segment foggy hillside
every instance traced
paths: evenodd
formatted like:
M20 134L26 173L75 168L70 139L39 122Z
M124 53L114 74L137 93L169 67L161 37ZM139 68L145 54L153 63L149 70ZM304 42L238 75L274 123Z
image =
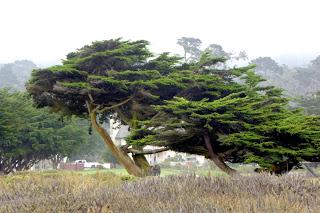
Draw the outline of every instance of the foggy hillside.
M36 66L32 61L26 60L17 60L12 63L2 64L0 66L0 88L8 87L12 88L16 90L25 90L25 83L27 82L30 77L31 73L33 69L37 68L37 64Z
M314 93L320 90L320 56L311 58L303 55L299 56L298 55L294 56L290 55L278 57L262 56L253 59L246 54L248 50L244 50L235 53L225 48L219 44L213 43L209 44L207 47L203 47L203 43L199 38L189 37L183 37L179 39L177 44L181 46L183 50L184 61L200 60L202 54L208 52L215 57L224 57L227 61L221 66L227 68L231 68L235 66L239 67L251 64L256 65L255 72L267 80L262 84L275 86L284 90L284 95L294 98ZM288 63L283 63L285 61Z
M300 67L291 67L285 64L279 65L275 60L270 57L260 57L255 59L250 62L257 65L256 69L256 73L262 76L266 79L266 84L275 86L283 89L285 94L291 96L300 96L308 94L314 93L320 90L320 55L318 57L308 62L308 61L305 62L306 66Z

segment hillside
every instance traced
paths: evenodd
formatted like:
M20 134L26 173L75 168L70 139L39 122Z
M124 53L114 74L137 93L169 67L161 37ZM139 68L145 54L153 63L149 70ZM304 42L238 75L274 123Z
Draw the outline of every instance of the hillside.
M9 87L20 91L25 90L25 85L26 81L30 78L32 70L38 67L31 61L27 60L18 60L12 63L2 64L0 66L0 88Z

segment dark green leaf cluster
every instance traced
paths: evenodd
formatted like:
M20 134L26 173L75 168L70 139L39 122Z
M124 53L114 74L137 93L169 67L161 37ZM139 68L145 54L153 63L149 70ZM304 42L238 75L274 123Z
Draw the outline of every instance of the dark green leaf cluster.
M55 110L86 117L88 113L86 102L90 101L99 112L99 118L101 122L112 116L130 126L132 134L128 139L129 143L142 147L148 144L168 147L175 151L199 154L209 157L203 139L203 134L209 134L214 149L223 159L233 162L257 162L263 167L280 172L284 170L285 165L288 171L302 160L319 160L319 117L304 116L300 111L291 111L287 109L287 99L283 98L280 90L270 86L261 86L262 78L254 73L251 66L228 69L218 64L226 62L224 58L214 56L211 52L207 51L195 59L187 63L181 63L179 57L164 53L156 57L149 52L146 41L124 41L120 39L116 39L93 43L69 54L61 66L55 66L50 68L35 70L28 85L28 90L39 107L48 106Z
M193 74L193 80L203 83L203 87L201 92L188 89L188 95L184 96L182 92L171 100L167 100L164 104L153 106L160 114L148 122L144 122L141 129L137 130L129 139L131 143L136 143L148 141L152 144L169 147L174 150L205 155L209 157L203 141L203 134L209 134L215 151L225 159L231 162L254 162L267 169L279 173L291 169L301 161L320 161L320 131L319 127L320 117L312 116L305 116L300 110L292 111L287 108L288 100L281 96L281 90L271 87L261 87L259 83L263 81L261 77L254 74L249 67L243 71L241 76L242 82L236 83L232 80L226 81L224 77L214 72L199 74L208 81L202 81ZM152 131L144 139L141 135L144 127ZM215 90L214 97L206 94L211 94ZM140 136L135 138L136 134Z
M320 91L318 91L318 92L303 96L299 98L298 97L297 103L298 101L298 106L304 108L306 112L307 113L311 115L320 115Z
M9 173L13 171L21 170L29 168L40 160L45 159L49 159L57 155L64 157L75 151L80 144L85 142L87 133L86 130L79 126L79 120L74 119L62 121L59 115L51 113L46 109L37 109L33 107L32 101L25 93L13 93L3 89L0 92L0 172Z
M63 61L63 65L55 66L49 68L34 70L32 74L32 78L28 85L28 90L32 95L38 107L49 106L58 111L62 111L68 114L75 114L81 116L86 116L87 110L85 103L89 94L93 97L95 104L102 106L109 106L122 101L132 96L138 101L144 100L147 104L152 96L153 101L159 97L175 95L183 85L171 80L170 74L175 71L179 64L180 57L175 56L171 56L166 52L154 58L147 48L148 42L143 40L137 41L124 41L120 39L115 39L98 42L95 42L82 48L75 52L68 54L67 59ZM124 114L128 114L132 107L128 105L123 107L125 109L117 108ZM155 90L159 91L159 87L164 89L161 93L157 92L151 93L147 90Z

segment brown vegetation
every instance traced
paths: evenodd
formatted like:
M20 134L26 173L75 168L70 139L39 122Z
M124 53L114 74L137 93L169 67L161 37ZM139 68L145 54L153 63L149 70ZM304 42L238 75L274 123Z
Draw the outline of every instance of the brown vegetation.
M320 205L320 180L300 175L288 175L281 177L276 177L268 175L259 175L239 178L221 177L171 176L163 177L133 178L129 176L120 176L109 173L98 173L94 175L82 175L78 173L62 172L58 173L26 173L12 176L0 177L0 212L198 212L300 212L318 212Z

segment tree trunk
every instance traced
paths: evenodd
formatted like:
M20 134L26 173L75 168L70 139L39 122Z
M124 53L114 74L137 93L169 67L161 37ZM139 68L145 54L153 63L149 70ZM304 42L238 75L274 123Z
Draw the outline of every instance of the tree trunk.
M219 168L223 171L227 173L227 174L231 176L235 176L238 175L238 172L235 170L231 168L224 162L223 158L218 155L218 154L214 152L211 142L211 140L208 134L204 134L203 136L204 138L205 144L208 150L209 154L209 155L211 159L216 165Z
M0 176L4 175L5 174L4 169L4 165L3 167L4 161L5 160L2 160L1 156L0 159Z
M58 168L58 166L62 160L62 157L58 155L55 155L51 160L53 169L57 170Z
M128 173L135 176L142 177L146 175L143 170L139 168L139 166L135 164L133 160L129 157L127 153L124 152L115 145L112 140L110 136L102 126L98 124L97 119L97 112L91 109L89 109L89 114L92 125L103 139L105 143L120 164L124 166Z
M52 168L55 170L59 169L58 168L59 163L56 161L52 161Z
M146 158L144 154L133 154L132 152L132 156L133 160L137 166L141 169L144 175L144 176L148 176L151 175L151 168L149 163ZM139 146L135 146L134 144L133 148L139 150L143 151L143 148Z
M132 154L132 157L136 165L140 168L143 173L143 176L150 176L151 174L151 169L150 165L147 160L145 156L143 155L145 154Z

